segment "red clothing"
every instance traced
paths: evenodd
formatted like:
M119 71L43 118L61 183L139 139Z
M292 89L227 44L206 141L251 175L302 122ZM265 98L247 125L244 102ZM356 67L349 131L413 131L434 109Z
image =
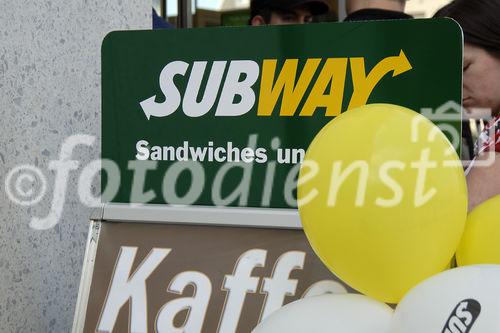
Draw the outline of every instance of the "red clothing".
M500 153L500 116L497 116L485 126L485 128L478 138L477 150L477 154L488 151L494 151Z

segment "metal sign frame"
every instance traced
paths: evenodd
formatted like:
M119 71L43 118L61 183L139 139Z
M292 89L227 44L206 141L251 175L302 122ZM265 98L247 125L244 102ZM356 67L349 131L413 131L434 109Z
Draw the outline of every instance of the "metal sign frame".
M294 209L244 208L230 208L195 206L188 207L147 204L143 205L131 204L106 204L93 212L89 220L90 224L81 277L73 324L72 333L83 333L93 274L96 253L99 245L99 238L102 223L148 223L193 225L237 227L247 227L281 229L301 230L302 228L298 211Z

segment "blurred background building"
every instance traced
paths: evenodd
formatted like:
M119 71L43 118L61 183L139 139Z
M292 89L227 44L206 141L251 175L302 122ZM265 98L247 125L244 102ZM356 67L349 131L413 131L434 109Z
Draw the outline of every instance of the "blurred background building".
M408 0L407 5L406 12L411 15L417 18L427 18L431 17L441 8L452 1L450 0Z
M178 22L185 7L192 13L184 18L187 22L187 26L199 27L230 26L246 25L249 18L249 10L250 0L190 0L171 0L153 0L153 7L158 14L174 26L186 26ZM408 0L406 12L417 18L427 18L432 17L437 10L452 0ZM319 18L320 21L336 21L345 17L345 0L329 0L332 12L324 17Z

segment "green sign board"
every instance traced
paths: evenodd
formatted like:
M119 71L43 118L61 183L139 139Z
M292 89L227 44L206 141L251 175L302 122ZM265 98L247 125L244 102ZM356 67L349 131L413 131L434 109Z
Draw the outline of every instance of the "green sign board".
M341 112L370 103L389 103L401 105L417 111L424 109L436 110L443 106L460 105L461 99L463 38L460 28L453 20L439 19L317 24L290 26L242 27L178 30L112 32L105 38L102 48L102 87L103 91L102 144L102 157L117 162L121 177L118 194L106 200L113 202L189 204L211 206L232 206L290 208L295 206L295 184L300 163L308 146L318 131ZM451 108L446 120L454 119L456 128L460 128L460 110ZM102 181L105 188L108 180L105 173ZM363 124L359 123L359 135L363 134Z

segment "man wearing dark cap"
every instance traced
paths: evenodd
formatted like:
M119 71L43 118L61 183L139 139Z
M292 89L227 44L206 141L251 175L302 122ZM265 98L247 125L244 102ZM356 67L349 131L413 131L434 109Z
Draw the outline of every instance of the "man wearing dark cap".
M314 16L324 14L329 11L329 6L327 2L323 0L251 0L251 15L250 24L255 26L260 25L272 25L295 24L299 24L310 23Z

